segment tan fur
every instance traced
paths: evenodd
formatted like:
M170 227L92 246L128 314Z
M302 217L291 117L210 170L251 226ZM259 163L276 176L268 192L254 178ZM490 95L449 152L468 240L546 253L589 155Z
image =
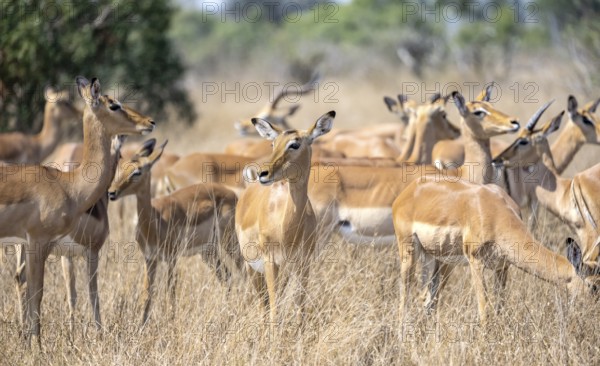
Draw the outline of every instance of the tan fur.
M84 148L82 165L71 172L66 172L43 166L4 166L0 172L0 179L3 183L0 187L0 237L15 236L29 238L26 248L27 306L29 331L39 342L40 328L40 309L43 291L44 264L54 241L69 233L82 215L102 197L112 177L110 155L111 137L120 134L139 134L152 132L155 123L150 119L124 106L115 111L108 108L120 104L106 96L100 96L100 84L95 79L91 84L85 78L77 78L80 93L86 101L83 118L84 128ZM100 168L100 175L92 180L88 174L93 174L85 170L92 166ZM34 170L35 175L25 173Z
M135 194L137 201L138 224L136 231L136 240L146 260L146 266L144 286L145 302L143 317L143 325L148 320L154 291L154 282L157 264L160 259L168 263L168 283L172 306L171 318L176 310L175 303L176 278L175 267L178 257L200 253L205 261L214 269L221 281L227 281L230 273L222 263L222 256L226 254L234 255L235 251L230 244L235 240L225 240L225 235L232 235L234 228L233 223L235 206L237 199L233 192L220 184L197 184L184 188L166 196L151 199L151 169L162 155L164 145L154 152L153 142L151 147L144 147L134 156L121 162L117 177L109 189L109 197L113 200L126 195ZM237 255L236 265L241 266L241 258Z
M429 295L425 305L427 310L434 310L440 292L444 285L449 266L457 263L457 258L463 258L470 266L472 282L477 296L480 321L485 324L487 317L488 295L483 276L483 268L494 270L496 301L496 311L501 310L508 267L511 264L540 278L560 286L566 286L574 295L585 290L587 281L579 277L574 267L566 258L552 252L539 243L529 234L519 216L518 208L508 195L497 186L475 184L463 181L453 182L439 182L425 180L413 182L395 201L393 207L394 223L401 261L400 319L403 324L407 312L409 291L412 283L411 275L417 258L422 257L424 265L432 267L431 271L435 274L429 284Z
M296 300L299 307L298 315L302 319L304 308L304 297L309 271L309 264L315 248L317 231L316 230L317 221L307 194L311 156L311 143L316 138L330 131L335 112L330 112L320 118L309 131L288 130L284 132L265 121L254 119L258 132L264 137L273 141L273 152L267 165L262 166L257 175L260 183L252 183L241 196L236 209L236 230L247 268L262 304L269 309L271 323L277 320L277 296L285 287L284 276L279 275L280 270L286 269L298 276L300 284L299 294Z
M38 134L32 135L26 135L19 132L15 132L0 134L0 161L11 163L33 163L38 164L51 154L58 144L61 136L59 125L60 121L71 120L81 120L82 113L67 99L67 93L63 91L57 92L50 89L46 89L45 94L46 102L44 110L44 117L42 129Z

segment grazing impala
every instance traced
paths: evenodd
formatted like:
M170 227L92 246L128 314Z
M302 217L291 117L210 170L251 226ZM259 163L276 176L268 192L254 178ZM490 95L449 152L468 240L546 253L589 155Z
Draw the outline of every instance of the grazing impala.
M86 102L83 115L84 135L84 152L81 166L70 172L64 172L50 167L30 165L4 166L0 171L0 179L3 183L0 187L0 237L27 237L26 254L26 272L27 284L26 295L28 331L39 346L41 346L40 331L41 302L43 295L43 285L45 261L52 248L52 243L70 232L81 216L101 198L110 182L111 176L111 137L123 134L142 134L151 132L155 125L151 118L143 116L129 108L121 105L118 101L101 94L99 81L95 78L90 81L83 77L77 77L76 81L79 93ZM35 171L35 176L29 173Z
M498 164L502 164L509 168L535 165L537 171L534 179L524 176L516 183L522 185L520 192L531 200L537 201L567 224L578 237L582 247L583 260L588 266L597 263L600 250L600 232L598 225L600 218L600 206L597 198L600 191L600 163L578 174L572 179L561 178L553 160L553 155L546 138L553 132L559 129L562 115L561 113L536 132L533 128L531 133L518 139L503 153L494 160Z
M246 268L258 293L260 301L269 311L271 322L275 322L277 317L277 296L286 287L279 274L282 270L287 269L298 276L300 287L296 300L299 309L298 316L302 319L304 308L304 299L309 272L309 264L315 248L317 232L317 221L310 202L307 195L311 157L311 145L315 139L331 130L335 112L332 111L320 117L309 130L282 130L261 119L254 119L253 123L260 135L273 142L273 151L268 164L264 165L257 174L260 184L256 183L250 185L241 196L236 209L236 229L242 254L246 262Z
M81 119L81 112L70 103L65 92L58 92L48 87L45 92L46 102L44 112L44 119L42 129L38 134L32 135L26 135L18 132L6 133L0 134L0 161L11 163L33 163L40 164L56 148L61 136L60 129L58 125L60 121L72 119L77 120Z
M154 294L154 283L158 260L165 260L168 264L168 284L172 307L171 317L175 312L175 294L177 278L175 268L178 257L194 255L200 253L207 264L213 268L221 281L228 281L229 272L222 262L223 255L234 254L233 239L234 227L233 223L235 206L237 199L232 191L219 184L204 184L194 185L177 191L170 195L151 199L151 169L161 157L166 142L155 151L155 139L146 142L137 154L130 159L121 162L117 177L110 187L108 195L111 201L130 194L136 195L137 203L138 225L136 232L136 239L146 261L145 282L144 280L145 302L142 324L147 323ZM235 265L241 266L241 257L236 256Z
M455 182L427 180L415 180L393 203L394 224L401 261L400 321L402 325L407 314L409 290L412 283L411 275L417 258L423 258L423 263L434 275L429 284L428 297L424 305L427 310L434 310L439 297L439 293L444 286L447 272L438 267L459 263L469 263L472 282L477 296L480 321L484 324L487 319L488 295L483 276L484 267L494 272L494 290L497 296L496 311L501 310L509 265L513 265L522 270L559 286L564 286L574 295L584 291L595 292L600 284L597 266L590 266L583 260L581 251L575 242L569 240L568 247L569 260L547 249L530 235L520 218L518 207L499 186L475 184L461 180Z

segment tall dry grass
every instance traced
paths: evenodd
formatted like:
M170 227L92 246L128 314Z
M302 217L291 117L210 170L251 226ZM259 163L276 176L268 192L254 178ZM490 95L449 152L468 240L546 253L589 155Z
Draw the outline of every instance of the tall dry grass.
M129 200L125 221L121 221L111 207L111 239L101 251L99 286L104 330L98 334L93 327L83 259L77 260L78 320L70 342L66 294L59 259L47 263L42 318L43 353L33 356L19 338L13 274L14 258L9 254L3 255L0 273L0 364L76 365L81 364L220 364L366 364L600 364L599 305L588 299L570 305L565 289L555 287L513 268L509 273L506 307L502 314L492 317L489 326L482 328L478 323L477 308L467 267L455 267L435 315L427 316L421 309L416 290L411 295L412 306L407 324L398 324L398 289L399 259L396 247L354 246L335 237L321 245L324 250L313 260L308 288L308 315L301 330L295 322L294 291L296 283L292 280L281 301L280 324L270 324L259 309L253 290L245 280L237 277L230 291L220 283L198 256L180 260L177 268L180 278L177 290L178 304L176 309L170 309L166 287L166 265L160 265L157 277L157 291L149 324L141 329L142 305L143 259L134 241L134 233L130 219L136 212ZM300 127L306 127L327 110L337 110L336 127L348 128L396 120L385 108L381 96L399 93L399 85L411 78L388 71L367 81L349 78L333 80L338 85L337 102L307 101L291 122ZM253 103L234 103L226 99L207 98L204 103L198 84L193 91L201 116L197 124L189 129L173 124L158 125L158 138L170 138L169 151L184 153L197 150L219 151L234 138L233 120L252 115L266 99ZM557 98L551 114L565 107L568 94L572 92L564 78L569 74L555 65L552 70L542 70L533 62L520 65L521 74L514 81L538 83L537 104L505 97L497 104L523 121L547 99ZM568 231L550 216L542 214L536 236L551 248L560 251ZM593 163L595 148L581 152L573 170L580 170ZM444 82L460 79L458 75L443 74L437 80ZM245 77L247 81L273 81L278 79ZM451 119L457 123L458 118L453 106L449 105Z

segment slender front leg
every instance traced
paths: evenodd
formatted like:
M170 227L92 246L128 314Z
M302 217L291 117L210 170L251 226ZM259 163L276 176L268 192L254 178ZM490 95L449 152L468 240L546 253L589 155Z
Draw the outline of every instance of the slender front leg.
M412 278L414 258L414 244L412 235L402 237L398 236L398 241L400 257L400 301L399 314L400 326L403 327L406 314L408 310L408 304L407 299L409 295Z
M276 307L277 301L277 282L279 267L272 258L265 258L265 275L268 293L269 301L269 306L270 322L275 323L277 316L277 311Z
M498 269L494 273L494 289L496 297L495 312L496 314L500 314L504 306L505 298L505 291L507 279L508 271L508 266L505 262L502 267Z
M50 240L30 238L26 247L27 291L27 308L29 327L28 333L31 335L30 342L36 343L41 351L40 323L41 305L43 294L45 261L49 253Z
M88 256L88 263L87 263L89 287L89 297L93 312L94 316L95 324L97 330L101 330L102 326L100 310L100 302L98 292L97 278L99 259L99 254L97 250L88 250L87 254Z
M472 280L475 291L477 296L478 302L478 307L480 318L481 325L485 325L487 321L487 291L484 279L484 265L482 261L470 254L469 258L469 262Z
M76 305L77 297L76 288L76 284L73 261L72 257L66 256L61 256L61 261L63 272L63 279L64 277L67 293L68 302L69 310L69 325L70 333L71 337L74 337L74 313Z
M436 307L439 300L439 294L442 289L447 282L447 278L451 267L447 264L436 260L433 266L432 278L428 285L428 289L427 298L424 304L425 309L429 315Z
M176 290L177 282L176 263L177 259L175 258L168 261L168 273L167 284L169 291L171 307L170 319L172 320L175 318L176 308Z
M144 282L144 289L145 301L143 317L142 325L145 325L148 319L152 300L152 298L154 295L154 284L157 266L157 258L146 258L146 270Z
M259 299L259 310L261 313L267 310L269 306L269 296L266 283L265 278L263 274L255 270L246 262L246 270L254 287L257 292Z
M27 304L26 300L27 296L26 268L26 264L25 245L21 244L16 245L16 256L17 256L15 277L16 283L16 290L17 294L18 308L20 312L19 318L22 329L24 330L26 326L27 322ZM25 336L25 332L21 335Z

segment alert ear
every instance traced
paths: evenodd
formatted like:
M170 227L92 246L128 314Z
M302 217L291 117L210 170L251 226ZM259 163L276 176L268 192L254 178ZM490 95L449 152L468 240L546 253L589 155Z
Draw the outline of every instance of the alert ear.
M493 82L492 82L482 90L482 91L475 99L476 101L480 101L489 102L491 97L491 94L493 86Z
M135 155L137 157L146 157L150 156L153 152L156 144L156 138L152 138L145 141Z
M389 97L385 96L384 97L384 102L390 112L395 113L398 111L398 103L393 99Z
M252 118L252 123L260 135L262 137L268 140L273 140L283 132L279 129L273 126L265 120L260 118Z
M308 130L308 134L310 138L311 143L317 138L327 133L331 130L336 113L335 111L330 111L319 118L315 123L312 128Z
M150 163L153 165L160 159L168 142L168 140L164 140L166 141L162 144L156 149L154 151L149 157Z
M76 82L78 89L79 94L89 106L93 107L97 106L99 102L98 99L100 95L101 91L100 84L97 78L92 79L91 84L85 77L81 76L76 76Z
M597 108L600 103L600 98L599 98L588 107L587 110L592 113L595 113Z
M469 112L467 106L466 108L466 103L464 98L463 97L458 91L454 91L453 93L452 91L452 97L457 108L461 116L465 117L467 116Z
M543 128L543 133L545 137L558 130L560 127L563 115L564 115L564 110L563 110L548 123L548 125Z
M571 117L575 116L577 113L578 102L577 102L576 98L572 95L571 94L568 98L568 107L567 109Z

